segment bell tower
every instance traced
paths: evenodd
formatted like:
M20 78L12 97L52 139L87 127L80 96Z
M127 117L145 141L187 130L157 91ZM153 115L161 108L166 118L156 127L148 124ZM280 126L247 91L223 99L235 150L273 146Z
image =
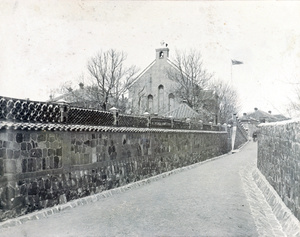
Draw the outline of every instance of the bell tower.
M163 60L169 58L169 48L167 46L169 45L167 44L163 42L162 41L161 46L163 47L156 49L156 60Z

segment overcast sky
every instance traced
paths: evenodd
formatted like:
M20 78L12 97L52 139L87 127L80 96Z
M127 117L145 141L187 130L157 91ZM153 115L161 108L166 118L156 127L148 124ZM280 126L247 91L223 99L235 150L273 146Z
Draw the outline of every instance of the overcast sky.
M232 66L232 81L239 93L244 112L252 111L254 107L267 111L271 110L275 113L284 113L285 106L293 96L294 83L300 80L300 2L250 1L246 2L232 1L141 1L126 1L118 2L112 1L40 0L24 1L0 0L0 95L18 98L29 98L33 100L48 100L51 89L59 87L63 82L73 80L76 86L82 73L86 72L87 60L98 51L112 48L126 52L128 56L128 64L135 64L142 70L155 59L155 49L159 47L162 40L169 44L171 58L177 50L199 49L202 53L204 64L208 71L213 72L216 78L231 81L231 59L242 61L245 64Z

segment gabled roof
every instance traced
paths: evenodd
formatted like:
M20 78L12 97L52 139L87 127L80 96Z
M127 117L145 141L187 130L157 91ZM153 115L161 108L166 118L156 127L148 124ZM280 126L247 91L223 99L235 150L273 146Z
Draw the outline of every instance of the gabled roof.
M277 114L273 116L277 118L277 121L282 121L291 119L289 118L288 118L281 114Z
M157 61L157 59L156 59L150 63L137 77L133 83L132 83L130 87L131 87L146 73ZM166 60L169 65L173 68L179 72L180 72L180 69L176 66L177 65L168 58ZM188 75L183 71L181 72L185 75L184 76L188 77Z
M149 69L155 64L156 60L153 61L139 74L135 80L130 86L131 87L145 74L148 70Z
M244 116L240 117L240 120L243 121L248 121L259 122L259 121L251 116L247 115L242 115Z
M270 113L257 109L255 111L247 114L248 115L243 115L243 117L241 117L241 120L252 120L254 119L261 122L262 120L266 120L268 122L275 122L280 121L287 120L289 119L280 114L276 115L274 115Z
M276 117L275 117L271 114L267 112L265 112L261 110L257 110L253 113L251 114L249 114L253 117L258 120L265 119L266 119L270 122L277 121Z
M181 119L186 118L199 118L201 117L199 113L198 113L190 107L185 103L182 103L180 106L175 109L164 114L165 117L168 117L173 116L171 117Z

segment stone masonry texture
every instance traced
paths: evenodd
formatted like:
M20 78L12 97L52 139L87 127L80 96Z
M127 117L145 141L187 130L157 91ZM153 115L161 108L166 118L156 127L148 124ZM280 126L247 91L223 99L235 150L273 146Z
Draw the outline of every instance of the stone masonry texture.
M236 126L237 126L235 141L234 145L234 149L237 149L247 142L248 138L248 135L244 128L243 128L241 123L239 121Z
M281 122L263 125L261 125L258 141L258 159L257 164L259 169L279 195L285 204L300 221L300 155L299 157L300 149L300 121L291 121L289 122Z
M64 203L75 199L118 187L168 171L202 161L228 152L228 132L196 131L170 131L158 132L150 129L137 132L122 132L118 129L114 132L37 131L33 130L28 131L22 130L2 129L0 133L0 220L2 221L45 208Z

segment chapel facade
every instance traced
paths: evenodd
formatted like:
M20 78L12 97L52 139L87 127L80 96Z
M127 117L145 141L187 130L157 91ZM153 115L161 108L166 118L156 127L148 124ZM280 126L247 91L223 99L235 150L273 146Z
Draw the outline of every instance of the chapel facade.
M168 78L167 71L172 67L173 67L171 62L169 59L169 48L160 48L156 50L156 55L155 59L138 77L136 81L129 90L129 97L133 114L142 114L145 112L152 114L162 115L174 109L180 105L179 101L175 94L176 82Z
M182 119L184 115L185 117L202 119L210 117L213 123L217 123L218 119L218 97L212 90L203 90L202 92L207 98L203 106L203 110L199 111L192 111L192 108L185 108L189 106L181 100L182 98L177 97L175 93L178 87L178 82L169 78L168 71L173 69L177 70L176 66L169 58L169 48L163 47L155 50L155 60L145 69L142 72L137 78L134 84L129 88L129 102L132 114L142 115L146 112L160 116L172 116L176 115L176 117ZM183 111L182 108L184 108L185 113L180 116L179 111Z

